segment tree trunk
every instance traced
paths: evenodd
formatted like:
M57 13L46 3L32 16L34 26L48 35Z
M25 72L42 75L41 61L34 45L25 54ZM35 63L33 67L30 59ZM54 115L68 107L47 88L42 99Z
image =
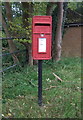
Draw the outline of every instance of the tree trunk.
M27 43L21 42L26 48L26 61L31 67L33 65L32 52L32 47L30 43Z
M27 28L25 27L30 26L31 26L30 21L29 23L28 18L32 18L33 14L32 16L33 10L33 3L23 2L22 1L23 13L23 27ZM28 59L28 61L29 65L33 65L32 51L31 44L32 43L28 43L28 45L26 42L27 46L26 44L27 49L26 47L27 51L26 55L27 54L26 56L30 57ZM28 39L30 39L29 36Z
M58 61L60 60L61 56L61 50L62 36L62 28L63 14L63 2L58 2L57 6L58 4L58 17L57 26L55 40L55 53L56 51L55 56L55 60Z
M5 6L7 19L8 21L12 21L12 13L11 9L10 4L9 2L5 2Z
M32 48L31 43L28 47L29 55L29 65L31 65L32 67L33 63L32 52Z
M53 3L55 2L51 2L47 4L46 13L46 15L51 15L52 13L52 9L55 4Z
M12 18L10 5L7 1L5 4L6 11L7 21L7 22L12 21ZM5 33L6 33L6 37L12 38L11 37L11 36L8 30L7 24L6 23L3 17L2 18L2 23ZM13 41L14 40L8 40L8 41L10 52L11 53L17 50L17 49ZM19 61L16 55L14 54L12 54L12 55L14 62L14 63L18 63Z
M7 26L4 19L3 18L2 16L2 25L6 34L6 37L10 38L10 35L8 31ZM8 40L8 41L10 52L11 53L17 50L16 49L16 48L12 40ZM14 54L12 54L12 55L14 62L15 63L19 62L19 61L16 55Z

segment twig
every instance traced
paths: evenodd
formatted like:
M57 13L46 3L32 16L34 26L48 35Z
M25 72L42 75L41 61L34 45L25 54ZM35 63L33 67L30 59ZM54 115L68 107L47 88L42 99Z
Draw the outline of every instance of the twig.
M4 47L2 47L2 50L5 51L9 51L9 49Z
M58 87L56 86L50 86L50 87L43 90L50 90L52 88Z
M29 81L29 84L33 86L34 87L39 87L32 82L32 81L33 80Z
M61 78L54 73L53 74L61 83L63 80Z
M10 65L10 63L3 63L3 65Z

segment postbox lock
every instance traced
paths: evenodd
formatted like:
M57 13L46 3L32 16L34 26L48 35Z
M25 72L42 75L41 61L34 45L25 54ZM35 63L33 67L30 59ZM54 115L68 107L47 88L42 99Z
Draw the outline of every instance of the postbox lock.
M41 37L44 37L44 34L41 34Z

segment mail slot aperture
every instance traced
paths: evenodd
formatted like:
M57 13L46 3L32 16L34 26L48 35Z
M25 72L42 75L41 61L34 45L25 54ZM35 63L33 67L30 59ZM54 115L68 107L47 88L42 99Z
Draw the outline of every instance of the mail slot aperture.
M50 26L50 24L38 23L36 23L35 26Z
M47 23L34 23L34 27L33 32L36 33L43 33L41 32L46 33L50 33L51 31L50 27L51 29L50 22L49 24ZM48 30L47 31L47 29L48 29Z

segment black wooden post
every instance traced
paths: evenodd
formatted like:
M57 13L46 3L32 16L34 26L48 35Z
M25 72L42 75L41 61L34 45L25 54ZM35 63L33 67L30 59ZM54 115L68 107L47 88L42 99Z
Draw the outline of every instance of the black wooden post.
M42 60L38 60L38 102L39 106L42 106Z

